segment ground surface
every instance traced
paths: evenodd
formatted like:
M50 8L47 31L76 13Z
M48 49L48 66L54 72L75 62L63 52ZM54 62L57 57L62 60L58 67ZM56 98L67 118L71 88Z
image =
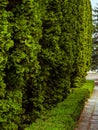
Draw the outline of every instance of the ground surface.
M84 110L83 111L80 116L80 118L76 127L75 130L98 130L98 73L94 73L96 74L88 74L86 78L90 80L90 79L94 79L95 81L95 85L93 93L86 103L85 104Z

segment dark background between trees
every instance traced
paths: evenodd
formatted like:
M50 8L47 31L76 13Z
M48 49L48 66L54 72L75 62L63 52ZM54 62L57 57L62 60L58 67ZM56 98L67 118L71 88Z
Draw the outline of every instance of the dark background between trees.
M92 27L92 18L90 1L88 0L31 0L1 0L0 5L0 129L5 130L19 130L24 128L26 124L29 124L37 118L47 109L50 109L58 103L65 99L69 92L70 92L70 88L76 87L80 87L85 81L85 77L87 72L90 68L91 61L92 39L91 41Z

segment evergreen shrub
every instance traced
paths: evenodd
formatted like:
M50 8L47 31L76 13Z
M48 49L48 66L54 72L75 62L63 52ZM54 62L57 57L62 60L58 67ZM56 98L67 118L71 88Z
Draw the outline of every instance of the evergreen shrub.
M85 82L86 78L85 78L87 74L87 72L90 68L91 64L91 60L92 46L92 22L91 5L89 0L79 0L77 4L78 8L76 11L77 13L77 10L78 10L79 14L78 12L76 16L77 20L77 26L76 30L77 34L75 41L76 39L76 44L77 48L74 63L74 67L75 69L73 73L72 74L72 86L76 86L74 87L80 86Z
M43 112L55 106L59 102L63 101L68 95L71 89L72 88L81 86L81 83L84 83L85 77L88 70L90 66L91 42L91 9L89 0L82 0L78 1L68 0L45 0L47 1L41 0L40 1L34 0L1 0L0 7L0 70L0 118L0 129L24 129L25 125L30 123L40 117ZM76 118L76 115L72 116ZM74 120L71 117L70 120ZM78 96L78 92L76 95Z

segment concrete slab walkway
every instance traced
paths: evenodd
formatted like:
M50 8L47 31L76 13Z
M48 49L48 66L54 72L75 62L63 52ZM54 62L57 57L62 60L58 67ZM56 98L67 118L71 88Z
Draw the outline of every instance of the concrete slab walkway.
M84 110L83 111L81 115L80 114L80 118L76 127L75 130L98 130L98 79L95 79L95 85L94 90L92 95L85 104Z

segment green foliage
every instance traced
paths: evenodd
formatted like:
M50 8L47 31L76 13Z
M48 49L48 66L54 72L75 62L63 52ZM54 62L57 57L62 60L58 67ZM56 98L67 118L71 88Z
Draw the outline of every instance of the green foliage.
M95 85L93 80L87 80L85 84L83 86L84 89L88 89L88 90L90 94L92 93L94 89L94 85Z
M4 0L1 0L0 7L1 8L0 11L0 98L3 98L5 96L6 90L5 92L6 85L4 81L5 74L4 70L6 66L8 58L8 52L9 48L13 46L13 41L11 39L11 33L9 31L10 27L9 29L9 23L7 19L8 19L9 16L10 18L10 13L5 10L5 6L6 7L8 3L6 0L2 1Z
M15 91L17 90L13 91L7 91L6 98L7 99L0 100L0 129L7 130L18 130L19 125L21 121L21 118L20 118L22 111L22 101L21 103L22 99L22 94L20 90Z
M8 89L15 90L19 89L21 90L23 94L22 103L23 112L22 119L23 123L26 122L31 122L29 121L33 118L34 119L37 117L38 113L37 109L41 109L40 105L42 102L41 98L40 100L41 95L42 95L40 86L38 84L38 78L40 73L40 67L37 55L40 51L41 47L39 44L39 38L40 40L42 34L41 33L42 26L40 10L39 8L40 8L39 2L37 2L33 0L26 1L24 0L23 1L14 3L16 1L12 1L10 0L7 9L13 12L13 17L9 19L12 21L12 30L13 28L12 35L13 36L12 38L14 42L14 46L9 50L9 59L8 64L6 67L6 81ZM16 3L16 7L15 5Z
M6 8L8 3L9 2L5 0L1 0L0 5L0 129L7 130L18 129L18 125L20 122L20 118L19 116L22 111L21 107L22 103L22 98L21 94L22 95L21 91L13 91L8 90L8 87L6 83L5 78L7 75L5 71L6 69L7 64L8 66L9 52L10 48L13 47L14 43L12 39L11 38L11 25L8 19L12 16L12 14L11 12L6 10Z
M68 117L62 115L61 117L57 115L55 117L51 117L51 118L44 122L44 121L40 120L37 120L37 124L32 125L28 128L24 129L27 130L33 130L31 129L36 130L36 129L39 130L65 130L63 129L68 130L73 130L74 123L71 117L70 116L66 116ZM44 123L45 123L47 124L45 125Z
M59 104L49 112L48 112L46 116L44 116L40 119L37 119L36 122L31 125L30 126L30 127L24 129L27 130L74 130L74 128L78 119L79 119L80 113L82 112L84 105L85 102L90 95L93 91L92 91L94 87L94 81L88 81L80 88L75 88L73 92L69 94L67 98L62 102L61 103L57 103Z
M33 1L27 1L23 0L22 2L9 0L9 3L7 2L2 10L1 21L2 22L1 27L2 32L0 33L2 34L1 41L0 45L2 52L0 52L1 56L1 61L0 66L2 67L1 70L0 76L2 76L1 79L2 90L6 85L6 89L4 94L4 90L0 91L4 96L6 92L6 96L4 100L2 98L1 103L2 108L1 111L2 111L1 115L4 116L4 121L2 121L1 129L17 129L21 127L22 127L22 123L26 123L31 121L32 117L34 120L39 115L35 113L38 113L38 109L41 109L42 106L40 104L42 103L43 97L41 101L40 96L42 95L40 86L38 86L38 80L40 67L39 62L37 59L37 56L40 51L41 48L38 42L41 37L41 28L42 23L40 19L40 9L39 11L40 6L38 2L31 0ZM20 98L19 97L18 101L16 96L11 96L10 94L11 93L17 93L18 90L20 90L19 92L23 94L22 98L21 96L17 94ZM5 107L9 102L9 107L8 111L4 109ZM12 97L12 100L15 100L15 103L11 101L11 97ZM10 109L14 110L9 113L8 113ZM4 111L9 114L4 115ZM3 79L4 76L4 81Z
M92 19L91 8L90 1L88 0L81 0L79 1L78 2L78 8L79 14L78 12L76 16L77 18L77 26L76 30L77 36L75 40L76 40L76 44L77 48L75 57L75 61L74 66L75 70L72 75L72 83L73 83L72 85L76 87L79 86L84 83L86 75L87 75L87 71L90 69L91 63L92 41L91 42L92 37L91 39L92 31Z
M71 87L75 87L80 86L80 84L84 82L84 78L88 69L90 65L91 43L91 34L90 30L91 26L91 12L89 0L84 1L84 0L77 1L69 0L64 0L62 3L62 0L46 0L48 1L40 0L41 1L33 0L1 0L0 7L0 42L0 108L0 118L1 122L0 129L24 129L25 125L30 123L40 117L42 113L45 109L50 109L58 103L65 99L69 92ZM66 117L60 117L64 121L69 122ZM74 121L72 121L72 126L73 128ZM73 117L77 117L76 116L75 112ZM70 118L70 121L74 119ZM61 127L61 123L58 127ZM76 106L73 107L76 109ZM71 125L67 126L70 127Z
M57 103L57 102L62 101L62 99L66 97L67 93L69 92L70 86L70 76L71 68L70 66L72 66L70 60L72 55L69 54L73 52L72 51L70 48L70 51L71 52L67 52L66 51L70 47L69 43L63 41L61 41L62 39L61 40L62 36L64 39L65 35L62 31L62 26L66 21L62 18L66 16L63 16L62 13L62 6L61 1L57 0L51 1L53 0L50 0L45 3L45 13L42 20L43 32L41 33L43 33L42 37L39 42L42 47L41 52L39 55L39 59L42 71L42 75L44 83L42 84L46 85L44 87L45 95L44 106L47 108L49 108ZM64 49L62 46L63 44L65 47ZM69 71L67 68L69 66ZM63 19L63 23L62 22ZM65 44L67 43L67 45ZM66 47L66 50L65 49Z

